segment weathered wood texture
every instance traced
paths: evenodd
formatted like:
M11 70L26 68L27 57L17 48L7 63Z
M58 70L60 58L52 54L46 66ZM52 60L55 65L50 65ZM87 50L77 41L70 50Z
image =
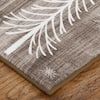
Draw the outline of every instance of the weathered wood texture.
M66 84L61 88L54 94L51 96L49 96L45 94L27 81L13 71L6 65L4 63L0 62L0 100L100 100L100 56L94 63L87 67L89 68L78 75L78 76L71 81Z
M0 0L0 15L4 15L11 11L14 11L21 7L23 4L27 3L28 0Z
M99 16L100 10L100 1L98 0L94 0L96 3L95 7L89 4L88 3L89 13L82 12L84 13L81 14L82 20L80 21L76 21L76 22L72 28L69 24L65 24L66 27L68 31L69 32L61 36L62 42L58 44L58 52L57 50L54 54L54 56L50 56L46 57L40 56L39 60L35 58L35 52L34 50L33 56L28 55L28 51L27 50L28 46L28 42L20 48L15 52L9 56L6 56L4 53L5 49L7 48L19 38L20 38L21 35L15 36L10 36L3 34L5 33L4 29L3 31L0 31L0 53L1 59L11 66L11 67L17 71L29 80L36 85L41 89L47 93L50 94L54 92L57 89L64 83L71 79L75 76L81 71L86 68L85 65L89 63L92 60L99 54L100 54L100 14ZM49 68L54 71L55 75L56 73L55 77L48 77L48 75L46 75L46 69ZM34 1L30 1L25 5L24 3L24 6L28 6L27 7ZM1 26L2 24L2 23L0 24Z

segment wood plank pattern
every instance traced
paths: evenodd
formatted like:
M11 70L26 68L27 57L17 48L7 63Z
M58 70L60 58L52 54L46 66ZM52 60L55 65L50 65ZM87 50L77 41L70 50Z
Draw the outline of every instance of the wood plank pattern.
M99 56L97 60L96 58L96 61L88 66L88 69L87 69L81 73L75 78L71 81L66 84L61 88L54 94L50 96L47 95L38 89L33 85L31 84L13 71L6 65L4 63L0 62L0 100L99 100L100 98L100 58Z
M87 64L92 60L99 54L100 54L100 22L99 24L100 18L99 14L100 8L100 1L96 0L95 0L96 4L97 5L93 6L89 5L89 10L90 10L89 14L85 13L81 14L82 20L80 21L76 21L75 25L72 27L66 24L66 28L68 29L68 33L64 34L65 35L59 36L62 38L62 42L59 44L58 45L58 51L56 51L54 56L51 57L51 56L46 57L40 56L39 60L35 58L35 52L34 50L33 56L28 55L27 51L28 43L27 43L18 50L11 55L10 56L6 56L4 53L5 49L9 47L11 44L12 43L16 41L16 39L20 37L21 36L8 36L4 34L6 32L4 31L0 31L0 53L1 59L11 66L12 68L16 70L25 77L44 91L49 94L51 94L54 92L64 83L71 79L75 76L82 70L86 68L87 67L83 67ZM46 76L45 72L47 67L53 70L56 74L56 76L52 78ZM30 4L34 2L32 1L28 1L26 5L24 3L24 6L30 6L27 4Z

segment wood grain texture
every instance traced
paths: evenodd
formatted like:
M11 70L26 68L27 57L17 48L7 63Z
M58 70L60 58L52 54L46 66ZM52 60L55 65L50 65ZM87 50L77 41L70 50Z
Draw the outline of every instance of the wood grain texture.
M29 0L0 0L0 16L3 15L7 14L8 12L17 10L19 8Z
M44 91L49 94L52 94L56 90L63 84L74 77L84 69L86 68L85 65L89 63L92 60L99 54L100 54L100 22L99 24L100 18L99 14L100 10L100 1L96 0L94 0L96 3L96 5L94 6L88 4L89 12L90 13L85 13L84 11L82 15L81 13L82 20L80 21L76 20L76 22L73 27L69 26L69 24L65 24L66 27L68 31L69 32L61 36L62 42L58 44L58 52L57 50L51 58L48 53L48 57L39 56L41 57L38 59L35 58L35 51L33 52L33 56L28 55L28 51L27 50L29 41L24 45L16 51L11 55L10 56L6 56L4 53L5 49L7 48L18 39L22 35L14 36L8 36L3 33L5 33L4 29L3 31L0 31L0 55L2 60L8 64L13 68L37 86ZM49 68L55 71L56 73L56 77L51 78L46 76L45 72L46 68ZM34 2L33 1L29 1L21 7L29 7L30 4ZM19 9L15 10L18 11L19 11ZM2 26L2 22L0 25Z
M0 62L0 100L100 100L100 57L98 57L95 62L89 65L88 68L81 73L75 78L71 81L66 84L61 88L54 94L50 96L47 95L38 89L33 85L31 84L23 78L17 74L6 65L4 63Z

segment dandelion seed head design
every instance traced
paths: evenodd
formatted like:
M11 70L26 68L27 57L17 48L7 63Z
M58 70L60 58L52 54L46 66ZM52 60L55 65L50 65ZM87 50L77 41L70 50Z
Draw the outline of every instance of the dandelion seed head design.
M45 42L44 44L46 48L50 55L53 55L53 50L57 50L57 48L53 45L61 41L56 31L55 21L58 14L59 18L59 32L60 34L67 33L65 26L63 20L64 22L63 15L64 12L67 8L67 16L69 24L72 26L75 21L75 20L72 13L73 4L76 6L74 7L77 18L80 19L80 14L82 11L79 4L81 2L85 11L87 12L88 11L86 3L86 0L43 0L43 2L51 4L58 4L61 6L51 6L53 7L44 6L37 4L33 4L30 8L30 10L22 9L20 11L18 14L18 15L11 12L10 13L11 16L3 16L10 21L3 21L3 22L5 26L1 27L0 28L1 29L5 29L9 30L5 33L8 35L14 35L23 34L23 36L19 39L6 50L3 52L7 55L9 55L11 54L23 45L26 41L30 39L30 41L28 51L31 56L33 53L33 47L35 44L36 48L36 58L39 58L40 54L39 56L40 52L43 56L47 56L46 52L45 52L42 43L41 45L41 40L43 33L44 35ZM53 37L49 36L48 31L48 26L49 22L53 31ZM50 13L44 13L44 10L56 10L56 12ZM30 16L30 15L32 16L36 15L41 17L41 19L40 18L36 19L27 17ZM93 0L88 0L90 3L94 5L95 4ZM42 10L42 13L37 12L33 12L37 10ZM42 19L44 17L46 17L46 19ZM15 31L10 30L13 29L15 29ZM20 25L16 23L22 23L20 24ZM12 21L15 22L15 23L12 23ZM23 23L20 22L24 22L24 25ZM27 14L28 16L26 16Z
M47 67L42 70L39 71L46 77L50 79L52 79L56 78L57 74L57 72L53 69Z

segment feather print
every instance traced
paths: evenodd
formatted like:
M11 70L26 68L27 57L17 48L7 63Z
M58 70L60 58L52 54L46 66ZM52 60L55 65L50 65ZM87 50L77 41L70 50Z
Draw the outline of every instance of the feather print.
M85 11L87 12L88 10L86 4L86 0L43 0L43 2L53 4L58 4L61 6L51 6L53 7L42 6L38 4L33 4L31 8L31 10L21 9L21 11L17 15L12 12L10 12L11 17L7 16L5 16L3 17L11 21L4 21L3 20L4 25L6 25L7 26L0 27L0 29L6 29L10 30L6 32L7 35L24 34L24 35L7 49L4 53L7 55L9 55L19 48L20 47L28 40L30 39L29 50L28 48L29 54L31 54L32 56L33 46L34 44L36 47L36 58L39 58L39 53L40 53L44 56L46 56L46 54L41 43L42 34L44 34L45 44L46 48L50 54L51 55L53 55L52 49L55 50L57 50L57 48L53 45L57 43L57 41L59 42L61 41L57 34L55 26L55 21L58 14L59 18L59 30L60 34L66 33L66 30L63 21L64 21L63 16L64 11L67 9L68 17L69 24L72 25L75 20L72 13L72 7L74 3L75 7L74 7L76 15L78 19L82 19L80 17L80 12L82 12L80 8L79 3L81 2ZM48 31L48 26L49 22L53 31L54 37L55 38L54 40L49 36ZM56 10L56 12L52 13L47 13L49 14L44 13L34 12L32 12L36 10L44 10L42 11L49 10ZM41 17L41 20L40 18L36 19L27 17L26 15L36 16L34 15L36 15ZM93 0L89 0L90 3L94 5L95 4ZM14 21L18 23L19 22L21 23L22 21L22 24L20 24L12 23L12 20L14 23ZM18 31L12 31L9 29L14 29ZM42 19L42 17L46 17L44 18L46 19ZM28 23L27 24L23 24L23 21L24 23ZM27 33L25 34L23 33ZM36 39L37 37L37 41ZM61 5L62 4L64 5Z

